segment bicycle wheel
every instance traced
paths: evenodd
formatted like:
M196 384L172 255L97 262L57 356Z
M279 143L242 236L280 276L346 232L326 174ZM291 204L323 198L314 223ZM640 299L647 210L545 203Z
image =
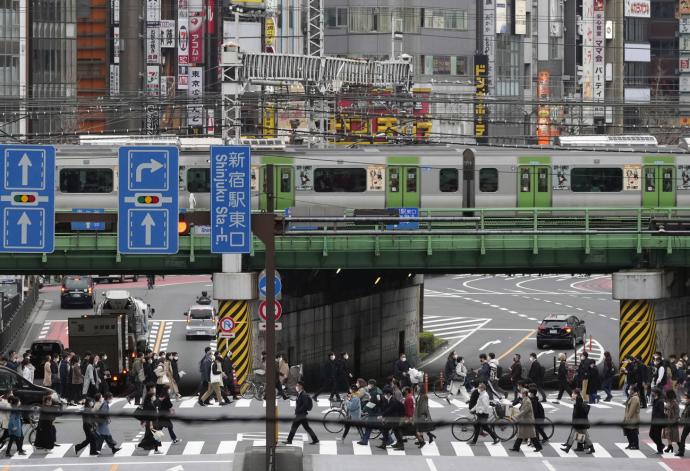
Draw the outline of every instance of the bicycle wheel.
M474 420L466 417L460 417L452 424L451 431L453 436L459 441L465 442L470 440L474 434Z
M446 382L439 378L439 379L435 380L433 384L433 391L436 396L442 399L449 397L449 392L446 386L447 386Z
M328 432L333 433L341 433L344 428L344 424L335 421L346 419L342 411L333 409L327 412L324 416L324 427Z
M246 399L250 399L254 397L255 391L255 384L252 382L248 381L241 385L240 389L240 393L242 397Z
M553 423L550 418L544 417L546 418L540 420L542 420L542 428L547 438L550 439L553 437L555 430Z
M262 401L264 400L265 390L265 384L257 384L259 385L255 385L254 394L254 396L257 400Z
M493 421L491 424L493 430L500 440L504 442L510 440L514 437L517 432L517 428L515 424L511 421L505 418L501 418Z
M32 427L27 437L29 444L33 446L35 441L36 432L36 428Z

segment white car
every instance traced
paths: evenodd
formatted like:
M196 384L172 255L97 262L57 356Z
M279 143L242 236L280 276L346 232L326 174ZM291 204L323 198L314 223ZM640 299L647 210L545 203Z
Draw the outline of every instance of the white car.
M216 338L216 311L214 306L210 305L199 305L197 304L190 307L184 314L187 318L186 331L186 339L188 340L196 337L209 338Z

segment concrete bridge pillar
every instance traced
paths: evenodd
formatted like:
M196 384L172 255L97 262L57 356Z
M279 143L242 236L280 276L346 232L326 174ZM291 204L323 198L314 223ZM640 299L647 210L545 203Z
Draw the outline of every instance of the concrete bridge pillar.
M682 270L647 270L624 271L613 274L613 297L620 300L620 327L619 341L621 362L627 355L638 356L645 362L649 362L653 353L658 350L667 356L673 353L679 354L688 350L690 335L690 293L687 273Z
M242 255L222 254L222 273L215 273L213 277L213 297L219 302L217 333L217 351L225 357L228 351L232 352L231 359L235 368L238 384L244 383L251 372L252 364L252 327L250 316L249 301L257 297L257 280L256 273L242 273ZM231 318L235 327L230 337L224 337L221 328L223 319Z

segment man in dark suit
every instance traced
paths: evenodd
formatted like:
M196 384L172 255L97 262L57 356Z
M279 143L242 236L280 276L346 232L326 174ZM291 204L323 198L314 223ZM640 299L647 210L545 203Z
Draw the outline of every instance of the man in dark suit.
M305 430L310 436L312 445L318 444L319 441L316 435L309 425L307 415L313 406L312 400L304 390L304 383L299 380L296 386L297 394L295 413L295 418L292 423L290 431L286 441L282 442L285 444L290 445L299 426L302 425Z
M384 388L384 397L387 402L382 411L381 416L385 425L388 420L388 426L382 428L382 443L376 448L385 449L390 440L390 432L391 428L397 441L393 447L396 450L404 450L404 443L402 434L400 430L400 423L401 418L405 417L405 406L393 396L393 391L389 388Z

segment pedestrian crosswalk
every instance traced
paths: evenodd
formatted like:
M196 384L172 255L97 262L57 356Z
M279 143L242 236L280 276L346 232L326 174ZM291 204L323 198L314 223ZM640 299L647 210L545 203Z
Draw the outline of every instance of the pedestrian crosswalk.
M468 337L491 321L491 319L485 318L456 317L427 315L424 318L424 331L432 333L436 336L445 340L457 342Z
M282 431L278 436L279 446L289 446L301 448L305 454L316 455L392 455L433 457L438 456L512 458L586 458L603 459L618 458L641 459L658 459L653 443L641 443L640 450L628 450L625 443L593 443L595 451L590 455L572 450L566 454L558 443L545 443L539 452L524 444L519 452L511 451L512 441L495 444L489 441L482 442L472 445L466 442L436 440L420 449L409 439L403 450L389 448L381 449L377 440L363 446L353 439L332 439L335 435L324 435L323 431L315 426L315 430L320 437L319 443L312 445L307 435L299 432L290 445L283 444L288 434ZM175 444L169 441L163 441L158 454L170 456L227 455L250 446L265 446L265 434L261 432L236 433L236 440L201 440L185 441ZM88 447L77 455L73 443L63 443L50 450L38 450L29 445L24 445L25 455L14 454L10 460L90 458ZM122 458L153 455L154 451L144 450L138 447L135 441L121 443L119 452L113 455L105 446L102 451L103 457ZM663 459L679 459L669 454L664 454Z

